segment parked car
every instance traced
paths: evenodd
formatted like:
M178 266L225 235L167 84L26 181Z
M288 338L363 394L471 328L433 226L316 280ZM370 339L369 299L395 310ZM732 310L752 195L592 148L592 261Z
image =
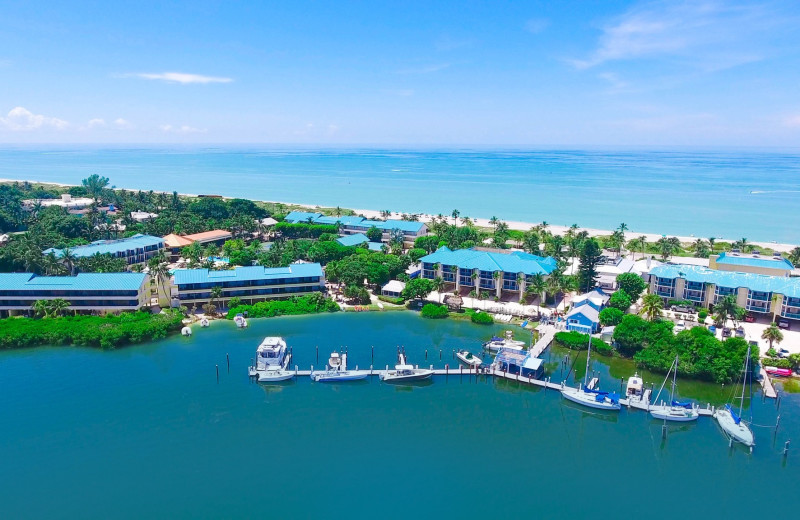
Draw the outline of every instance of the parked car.
M736 337L740 338L744 338L745 336L745 331L740 325L740 327L736 329L735 333Z
M670 310L674 312L693 313L695 310L692 306L684 304L680 304L676 305L671 305Z
M786 319L778 319L778 320L777 324L779 328L781 328L789 330L790 328L790 322Z
M686 330L686 325L684 321L682 320L678 320L680 321L675 322L673 330L676 334L685 330Z
M747 315L746 313L745 320L746 322L751 323L755 321L755 316L752 314L748 313Z
M779 348L781 349L778 349L778 356L782 358L784 358L788 357L790 353L787 349L783 348Z
M732 329L725 327L724 327L722 331L722 334L723 338L728 337L730 337L732 333Z

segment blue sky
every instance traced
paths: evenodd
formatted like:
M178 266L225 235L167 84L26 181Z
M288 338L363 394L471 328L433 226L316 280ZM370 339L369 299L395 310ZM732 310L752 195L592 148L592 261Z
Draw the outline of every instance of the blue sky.
M634 146L798 146L800 134L800 5L796 1L736 2L709 1L633 2L607 0L543 2L199 2L10 2L0 1L0 141L4 143L250 143L343 145Z

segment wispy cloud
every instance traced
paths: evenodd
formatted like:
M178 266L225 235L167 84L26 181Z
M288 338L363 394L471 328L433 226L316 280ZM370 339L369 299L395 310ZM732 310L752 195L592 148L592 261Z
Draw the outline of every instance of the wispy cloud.
M440 71L448 68L452 65L449 63L439 63L425 66L415 67L397 70L395 74L426 74Z
M30 131L42 129L50 129L61 130L67 128L70 124L66 121L55 117L51 117L39 114L35 114L23 107L19 106L10 110L6 117L0 117L0 125L12 131Z
M132 126L130 122L122 118L118 118L114 120L113 124L118 128L122 129L129 128Z
M525 24L525 30L533 34L537 34L543 32L550 24L550 20L543 18L534 18L528 20Z
M170 124L166 124L159 127L161 131L165 133L184 134L191 134L206 133L208 129L201 129L186 125L178 126L174 126Z
M755 3L738 5L710 0L706 1L662 1L645 3L628 11L603 27L597 48L587 58L571 60L574 66L580 69L588 68L612 61L674 56L701 67L716 70L762 59L757 39L762 41L766 30L784 23L779 14L769 10L769 6Z
M226 77L219 77L185 73L175 72L164 72L162 73L132 73L121 75L124 77L133 77L151 80L158 80L171 83L188 84L230 83L234 79Z
M90 120L89 120L86 126L86 128L90 129L100 127L105 127L106 123L104 119L100 118L94 118Z

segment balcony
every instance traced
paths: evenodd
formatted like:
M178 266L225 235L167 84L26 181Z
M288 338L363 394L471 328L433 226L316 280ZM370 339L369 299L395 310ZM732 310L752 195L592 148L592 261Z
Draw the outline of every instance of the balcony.
M657 286L656 289L656 293L660 296L670 298L674 297L674 289L673 287L661 286Z
M702 302L704 299L705 293L701 290L684 290L684 299L696 302Z
M748 300L746 305L746 309L753 312L766 313L770 312L770 303L768 302L753 300Z

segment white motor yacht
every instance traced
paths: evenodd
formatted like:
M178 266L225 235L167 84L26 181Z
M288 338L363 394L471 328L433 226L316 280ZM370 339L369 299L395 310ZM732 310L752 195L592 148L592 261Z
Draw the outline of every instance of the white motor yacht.
M406 357L404 351L398 354L398 363L393 370L388 370L380 375L381 380L388 382L406 382L423 380L431 377L434 371L427 369L421 369L407 363Z
M255 364L249 367L249 375L252 377L258 377L259 381L272 380L285 380L280 378L285 375L289 375L293 376L294 372L288 371L287 368L291 359L291 355L288 351L286 343L284 339L280 337L266 337L261 343L257 349L256 353Z
M483 344L483 348L491 352L498 352L502 349L520 350L524 350L526 346L526 342L513 339L513 331L507 330L502 338L494 336L488 341Z
M237 314L234 318L233 320L237 327L240 328L246 328L248 325L247 321L242 314Z
M463 349L456 352L456 357L464 364L473 368L480 367L482 364L482 360L468 351Z

